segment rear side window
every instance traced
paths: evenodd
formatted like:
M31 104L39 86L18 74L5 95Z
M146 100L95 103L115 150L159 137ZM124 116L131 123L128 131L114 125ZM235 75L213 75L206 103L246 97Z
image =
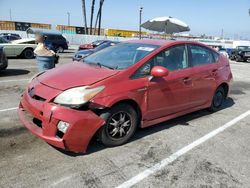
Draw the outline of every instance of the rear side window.
M211 64L215 62L214 57L212 51L207 48L201 46L195 45L189 45L191 54L191 61L193 66L198 66L202 65Z
M220 55L218 53L214 52L212 52L214 57L215 62L217 62L219 59Z

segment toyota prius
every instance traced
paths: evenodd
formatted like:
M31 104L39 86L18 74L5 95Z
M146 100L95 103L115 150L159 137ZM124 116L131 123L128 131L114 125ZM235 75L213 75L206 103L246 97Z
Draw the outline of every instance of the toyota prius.
M144 128L192 112L202 109L208 109L212 111L220 110L230 90L232 75L228 59L212 49L202 44L189 41L145 40L134 40L125 42L104 49L85 58L83 62L70 63L48 71L37 74L30 82L21 99L19 107L19 117L23 124L35 135L53 146L74 152L86 152L89 143L93 137L97 136L101 143L107 146L116 146L124 144L129 141L139 127Z

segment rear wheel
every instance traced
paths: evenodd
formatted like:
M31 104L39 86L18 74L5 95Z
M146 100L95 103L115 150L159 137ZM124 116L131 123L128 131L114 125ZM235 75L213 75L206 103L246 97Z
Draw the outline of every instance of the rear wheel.
M225 101L226 95L225 91L223 87L219 87L216 91L213 97L212 103L209 109L210 111L215 112L221 109L223 102Z
M106 112L100 115L106 122L106 124L100 129L99 134L99 138L102 143L107 146L116 146L121 145L127 142L134 134L137 127L137 120L138 122L137 114L135 110L132 106L125 104L120 104L116 106L115 106Z
M34 54L33 49L27 48L29 49L25 49L22 53L22 56L26 59L30 59L34 58Z
M57 50L58 53L63 53L64 52L64 48L61 46L59 46Z

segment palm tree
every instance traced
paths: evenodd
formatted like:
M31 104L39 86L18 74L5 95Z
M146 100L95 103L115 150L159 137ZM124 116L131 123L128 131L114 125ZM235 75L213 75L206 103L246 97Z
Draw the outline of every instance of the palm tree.
M92 0L91 12L90 25L90 35L92 35L92 28L93 18L94 12L95 0Z
M99 10L98 11L96 19L94 32L96 32L97 26L98 23L98 35L100 35L101 25L101 20L102 8L104 1L105 0L100 0Z
M85 0L82 0L82 6L83 16L85 28L85 34L88 34L87 21L86 15L86 11Z

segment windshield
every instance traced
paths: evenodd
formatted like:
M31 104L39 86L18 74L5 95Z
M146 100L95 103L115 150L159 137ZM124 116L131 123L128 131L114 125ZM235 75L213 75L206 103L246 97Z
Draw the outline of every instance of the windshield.
M2 37L0 37L0 43L9 43L9 41Z
M84 60L85 63L93 63L97 64L116 69L125 69L131 66L156 49L160 47L156 45L145 44L125 43L121 43L107 48L106 48L87 57Z
M241 50L246 50L250 49L250 47L248 46L239 46L238 49Z
M92 41L92 45L98 46L99 45L105 41L99 40L98 40L93 42Z

